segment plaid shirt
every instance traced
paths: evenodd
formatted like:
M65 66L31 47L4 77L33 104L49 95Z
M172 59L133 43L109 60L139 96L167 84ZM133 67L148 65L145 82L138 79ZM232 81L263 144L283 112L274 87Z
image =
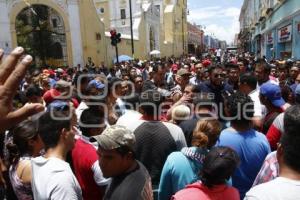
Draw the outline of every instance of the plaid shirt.
M267 155L267 156L254 182L252 187L263 183L268 182L278 177L279 173L279 166L278 161L276 155L276 151L274 151Z

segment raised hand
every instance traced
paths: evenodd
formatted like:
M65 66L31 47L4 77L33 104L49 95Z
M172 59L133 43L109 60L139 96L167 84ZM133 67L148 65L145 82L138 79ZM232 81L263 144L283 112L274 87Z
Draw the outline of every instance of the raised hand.
M25 50L21 47L17 47L9 54L0 66L0 132L4 132L5 130L18 123L24 120L28 117L39 112L43 111L44 109L43 105L39 104L29 104L17 110L13 110L13 106L12 103L18 87L20 83L24 77L28 66L29 66L32 61L32 57L29 55L27 55L20 60ZM0 64L4 54L3 50L0 49Z

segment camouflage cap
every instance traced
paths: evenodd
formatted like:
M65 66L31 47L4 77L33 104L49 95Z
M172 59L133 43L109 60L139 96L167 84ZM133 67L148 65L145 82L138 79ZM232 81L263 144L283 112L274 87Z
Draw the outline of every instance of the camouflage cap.
M124 126L118 125L113 125L104 130L102 134L97 136L92 137L92 139L96 140L100 147L106 150L111 150L124 146L126 146L132 149L133 149L134 146L136 141L135 136L132 132Z

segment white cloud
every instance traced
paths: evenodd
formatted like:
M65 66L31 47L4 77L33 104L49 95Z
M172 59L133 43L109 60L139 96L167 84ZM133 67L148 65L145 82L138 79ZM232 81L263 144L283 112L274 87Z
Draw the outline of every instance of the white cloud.
M207 35L209 35L213 34L216 38L227 41L227 43L231 43L234 39L235 34L239 32L239 22L238 20L240 12L240 9L235 7L222 8L219 6L215 6L211 7L207 7L195 9L190 11L190 15L188 16L188 20L197 24L205 25L206 29L204 30Z

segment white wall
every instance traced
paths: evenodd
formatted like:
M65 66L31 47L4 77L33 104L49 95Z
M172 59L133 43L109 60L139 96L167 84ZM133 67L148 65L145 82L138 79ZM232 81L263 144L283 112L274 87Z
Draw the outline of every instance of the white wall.
M2 50L3 48L6 55L11 51L12 47L11 45L12 43L11 35L10 30L10 22L6 0L0 0L0 31L1 29L0 36L0 47Z
M69 20L70 26L71 39L72 47L73 61L73 65L75 66L78 64L84 65L83 55L83 51L81 35L80 23L79 10L78 1L76 0L69 0L68 3Z

